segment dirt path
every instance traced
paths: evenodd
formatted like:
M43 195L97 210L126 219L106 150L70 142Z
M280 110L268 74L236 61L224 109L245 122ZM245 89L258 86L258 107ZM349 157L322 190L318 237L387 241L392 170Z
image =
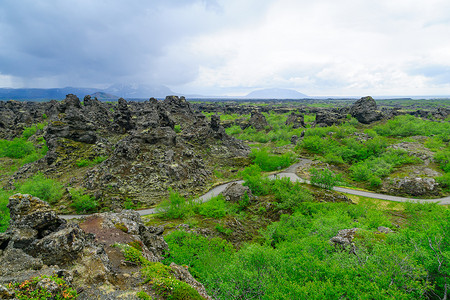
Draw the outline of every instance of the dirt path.
M378 199L399 202L407 202L430 203L437 203L441 205L450 205L450 196L437 199L428 199L408 198L375 193L341 187L334 187L333 190L344 193ZM312 161L308 159L300 159L299 162L274 175L270 175L269 178L283 178L288 177L293 182L298 182L310 184L310 182L301 178L296 175L297 168L310 164ZM198 198L202 203L207 201L213 197L218 195L225 190L227 186L233 182L229 182L215 187L203 195ZM155 208L139 210L136 211L142 216L153 214L157 212ZM70 219L84 217L89 215L60 215L59 217L66 219ZM232 181L234 182L243 183L242 179L241 181Z

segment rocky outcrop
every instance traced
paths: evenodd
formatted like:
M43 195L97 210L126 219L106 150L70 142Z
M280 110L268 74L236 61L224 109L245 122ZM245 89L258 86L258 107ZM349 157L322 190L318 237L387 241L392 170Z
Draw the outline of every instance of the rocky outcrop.
M269 125L264 115L258 111L252 111L251 114L251 116L249 120L249 126L250 126L257 130L262 130L269 126Z
M305 128L304 117L302 114L297 114L299 113L292 112L288 117L285 123L288 127L289 126L291 125L293 129L301 128Z
M178 265L172 262L169 267L173 270L175 278L181 281L183 281L187 283L195 289L204 299L208 300L212 300L213 298L208 295L204 286L199 282L191 275L186 267Z
M375 101L372 97L368 96L367 97L363 97L354 103L350 108L350 114L355 118L361 123L365 124L369 124L382 119L383 117L382 113L377 110L377 105Z
M334 202L332 203L340 202L353 203L351 199L350 199L345 195L337 192L326 190L315 190L313 193L315 199L320 202Z
M184 97L168 96L163 102L153 99L143 102L135 102L119 99L117 104L103 103L87 95L82 103L75 95L67 95L66 99L61 102L54 101L29 105L30 111L22 111L25 105L14 102L0 102L0 109L2 123L5 128L0 129L0 133L15 134L14 124L18 124L18 115L32 122L38 120L42 123L45 113L48 124L40 135L44 137L49 150L44 159L20 168L11 178L9 187L14 189L14 182L28 178L39 172L43 172L49 177L58 177L75 174L70 180L71 186L85 188L96 197L100 205L122 210L122 204L126 198L147 206L155 204L168 195L169 188L181 190L190 195L200 193L206 188L215 165L232 165L236 157L246 157L251 150L244 143L227 135L217 116L210 123L204 115L194 112L189 102ZM101 162L80 170L80 164L88 163L100 158ZM27 117L32 112L32 117Z
M6 288L2 289L2 285L23 281L36 276L57 274L76 288L81 291L79 299L107 299L127 297L134 299L136 292L142 288L142 279L139 273L141 267L135 263L125 260L121 248L124 244L139 249L146 259L153 262L160 262L168 247L162 236L164 227L153 227L144 225L138 213L131 211L124 211L117 213L107 213L95 214L82 219L79 223L69 222L60 218L52 211L47 203L30 195L16 194L10 198L9 206L11 213L11 225L5 233L0 234L0 295L12 294ZM205 299L210 299L202 285L194 279L187 269L173 264L172 268L176 278L187 283L197 290ZM42 280L39 284L46 288L52 288L46 280ZM115 291L111 294L108 290Z
M68 266L78 259L85 248L93 246L91 236L83 231L75 224L69 224L64 220L59 218L46 202L30 195L17 194L10 197L8 206L11 215L10 226L6 232L0 235L0 248L3 252L0 255L0 283L4 283L11 279L10 275L15 274L15 280L19 280L28 276L38 270L49 271L49 266L57 266L50 268L51 272L61 267Z
M248 187L236 182L232 182L234 183L229 184L226 188L222 193L226 201L231 201L229 202L237 203L241 201L247 196L249 202L253 201L256 199L254 195L252 193L249 187Z
M345 115L343 115L339 113L327 110L321 110L316 113L316 117L315 124L316 127L326 127L335 125L339 125L345 121Z
M336 249L349 251L348 252L353 254L356 248L353 242L353 240L357 231L361 229L358 228L353 228L349 229L345 229L339 230L338 234L330 239L330 243L335 246Z
M413 196L417 196L436 195L440 192L439 185L434 178L424 177L405 177L403 178L396 178L392 179L393 183L391 188L391 192L395 192L397 194L405 194Z

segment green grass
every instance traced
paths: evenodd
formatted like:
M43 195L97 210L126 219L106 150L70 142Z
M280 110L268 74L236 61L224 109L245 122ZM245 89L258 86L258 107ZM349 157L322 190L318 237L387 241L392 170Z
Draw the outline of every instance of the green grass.
M363 294L366 299L428 299L430 295L444 296L445 283L450 271L447 267L449 262L447 254L450 249L450 241L444 237L450 228L450 214L448 209L436 205L400 204L408 220L405 226L396 229L396 234L379 234L376 229L379 225L394 228L389 210L382 210L369 202L362 202L358 205L343 203L315 203L308 200L296 205L293 215L282 215L280 220L261 230L262 238L259 243L247 244L235 252L230 247L228 251L226 242L219 239L210 240L195 234L175 231L166 236L170 251L165 263L175 262L179 264L187 264L191 272L206 286L208 293L216 299L258 298L263 299L338 299L342 298L359 299ZM354 239L355 254L333 247L329 241L340 229L360 227ZM444 262L445 268L439 267L439 262ZM437 255L433 249L440 249Z
M267 148L261 149L252 149L250 156L254 163L260 167L264 171L271 171L280 170L289 166L295 161L294 155L289 152L279 155L270 154Z
M24 194L30 194L52 204L58 202L61 198L64 192L64 187L62 184L55 180L45 177L42 173L38 173L23 183L18 187L17 192Z
M140 271L144 280L144 284L150 286L162 299L179 300L199 300L203 299L196 290L186 283L177 279L176 278L173 270L169 267L161 263L148 261L142 254L140 250L128 245L118 245L122 250L126 260L138 263L141 267ZM141 299L146 299L146 295L144 293L140 293Z
M77 168L78 167L88 167L93 166L99 164L104 161L109 157L106 156L98 156L91 160L85 159L80 159L76 161Z
M10 215L8 210L7 205L9 201L9 197L12 195L10 191L5 191L2 189L0 189L0 232L4 232L8 228L9 224Z
M97 211L98 206L98 202L91 195L87 194L85 190L81 189L71 189L70 193L72 197L72 205L78 213L92 213Z

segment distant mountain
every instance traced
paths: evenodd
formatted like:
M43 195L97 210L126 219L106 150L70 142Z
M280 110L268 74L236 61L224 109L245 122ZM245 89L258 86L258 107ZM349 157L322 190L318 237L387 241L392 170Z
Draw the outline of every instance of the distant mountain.
M51 99L60 100L65 98L67 94L75 94L81 99L87 95L96 96L100 100L116 100L121 97L128 99L133 98L145 98L147 99L151 97L160 98L164 98L168 95L175 95L175 93L165 86L160 85L154 86L150 85L130 84L115 84L106 89L86 88L70 87L45 89L29 88L14 89L12 88L0 88L0 100L47 100Z
M80 97L90 94L95 93L99 89L88 88L84 88L66 87L64 88L55 88L47 89L27 88L16 89L8 88L0 88L0 100L32 100L55 99L64 99L67 94L75 94Z
M148 98L152 97L159 98L164 98L168 95L174 95L174 92L167 87L162 85L153 85L131 84L115 84L102 91L102 92L113 94L125 98Z
M115 95L110 94L103 92L96 92L90 95L93 99L94 97L101 101L116 100L121 98Z
M295 90L289 89L272 88L268 89L264 89L253 91L242 98L257 99L298 99L307 98L308 96L299 92Z

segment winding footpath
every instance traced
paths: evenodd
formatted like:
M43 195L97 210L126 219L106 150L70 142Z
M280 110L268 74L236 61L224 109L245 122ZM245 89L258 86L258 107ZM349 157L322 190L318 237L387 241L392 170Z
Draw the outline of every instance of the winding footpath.
M432 203L437 203L440 205L450 205L450 196L437 199L421 199L401 197L382 194L375 193L341 187L334 187L333 190L344 193L360 196L383 200L398 202ZM288 177L293 182L297 182L311 184L310 181L303 179L296 175L296 169L300 166L304 165L304 161L301 161L276 174L268 176L269 179L284 178ZM198 198L203 203L218 195L226 189L231 184L235 182L242 184L245 181L242 180L238 181L234 181L222 184L217 186ZM139 210L136 211L142 216L153 214L157 212L155 208ZM66 219L71 219L85 217L90 215L59 215L59 217Z

